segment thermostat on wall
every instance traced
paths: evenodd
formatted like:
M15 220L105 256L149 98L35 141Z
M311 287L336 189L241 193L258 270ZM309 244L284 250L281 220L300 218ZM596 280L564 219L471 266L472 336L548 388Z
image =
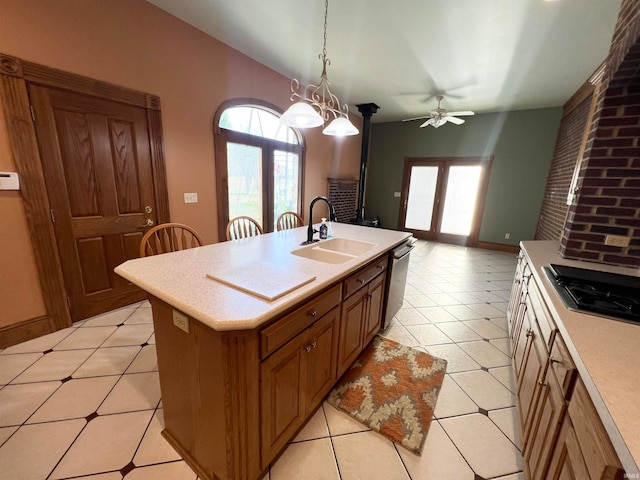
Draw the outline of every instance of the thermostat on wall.
M0 172L0 190L19 190L19 181L18 174L14 172Z

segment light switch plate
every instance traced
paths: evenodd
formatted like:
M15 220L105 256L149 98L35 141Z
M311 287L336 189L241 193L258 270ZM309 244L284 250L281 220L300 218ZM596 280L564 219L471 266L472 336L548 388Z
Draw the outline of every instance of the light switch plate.
M394 198L400 198L401 196L401 192L394 192Z
M0 172L0 190L19 190L19 178L17 173L13 172Z
M173 323L176 327L180 329L186 333L189 333L189 320L187 316L177 310L173 310Z
M196 193L184 193L184 203L198 203L198 194Z

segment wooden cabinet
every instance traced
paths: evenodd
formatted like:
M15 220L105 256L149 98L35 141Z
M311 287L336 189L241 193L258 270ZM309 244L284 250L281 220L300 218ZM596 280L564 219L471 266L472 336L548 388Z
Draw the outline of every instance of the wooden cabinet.
M375 335L380 328L382 320L385 286L384 282L387 265L387 256L378 259L349 277L344 283L342 311L340 321L338 352L338 378L345 372Z
M623 474L620 463L585 387L577 372L575 364L549 310L525 257L521 252L508 309L508 319L512 344L513 367L516 375L518 416L522 435L522 450L524 461L525 478L533 480L542 479L585 479L596 480L622 478Z
M261 464L264 468L281 450L319 404L337 380L336 365L338 321L339 315L340 287L335 287L315 301L315 305L307 305L269 327L262 332L263 345L268 345L271 338L271 344L278 344L274 339L289 340L260 363ZM305 323L306 318L313 318L314 322L301 332L291 326ZM324 314L323 309L333 304L333 308ZM318 316L318 309L322 310L322 315ZM282 332L289 332L288 336Z
M562 424L559 436L553 454L547 476L548 480L581 480L588 479L589 476L583 456L571 422L567 415Z

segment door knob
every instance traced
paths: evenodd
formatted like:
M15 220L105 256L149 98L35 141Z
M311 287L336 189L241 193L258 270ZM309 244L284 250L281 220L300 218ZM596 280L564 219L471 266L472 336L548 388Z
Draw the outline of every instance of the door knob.
M153 209L150 205L148 205L144 207L144 209L145 213L149 214L152 213Z
M141 228L145 228L150 227L154 225L154 221L150 218L146 220L145 224L141 226Z

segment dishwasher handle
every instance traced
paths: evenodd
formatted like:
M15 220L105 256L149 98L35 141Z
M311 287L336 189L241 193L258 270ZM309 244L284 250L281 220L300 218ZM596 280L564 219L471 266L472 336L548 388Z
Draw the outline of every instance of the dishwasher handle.
M407 255L413 250L416 239L412 237L404 243L395 249L393 251L393 257L394 261L398 261Z

